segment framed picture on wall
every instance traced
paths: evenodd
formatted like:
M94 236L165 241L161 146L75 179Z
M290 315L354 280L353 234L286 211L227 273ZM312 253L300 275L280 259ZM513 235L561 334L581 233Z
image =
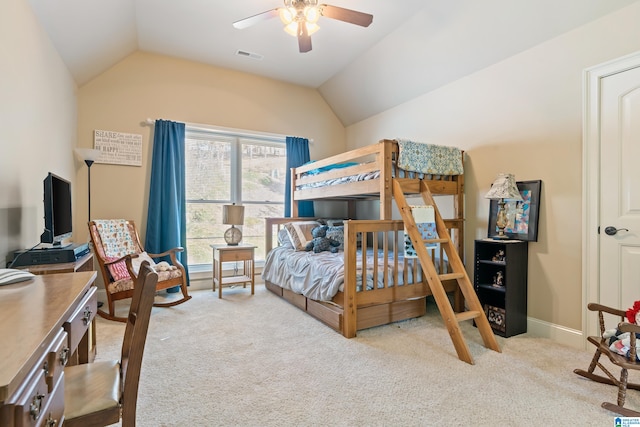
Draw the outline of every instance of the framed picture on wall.
M533 180L531 181L517 181L516 183L523 201L513 201L505 200L505 206L508 223L504 231L507 236L511 239L527 241L537 241L538 235L539 209L542 180ZM498 200L490 200L490 206L488 236L496 235L498 230L496 225L496 221L498 209Z

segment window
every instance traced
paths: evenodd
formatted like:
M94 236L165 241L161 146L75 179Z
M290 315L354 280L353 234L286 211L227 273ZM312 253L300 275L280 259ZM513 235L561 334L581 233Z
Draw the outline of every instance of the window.
M284 217L284 199L286 160L285 137L262 136L211 130L195 129L187 127L185 145L186 171L187 243L189 266L212 264L212 253L211 244L224 244L223 233L229 226L222 223L222 205L233 203L245 205L245 219L242 227L243 243L256 245L256 262L265 259L264 235L264 217Z

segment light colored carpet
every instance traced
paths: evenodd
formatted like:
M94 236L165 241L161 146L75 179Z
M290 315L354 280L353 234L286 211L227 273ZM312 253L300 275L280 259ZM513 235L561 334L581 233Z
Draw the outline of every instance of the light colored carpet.
M604 400L615 402L616 388L580 378L572 372L574 368L588 368L592 351L580 351L525 334L506 339L498 337L503 353L485 349L477 330L468 322L463 323L463 331L475 361L475 366L459 361L436 307L431 302L425 317L361 331L352 339L346 339L293 306L273 295L262 286L256 286L256 294L251 296L248 288L225 288L221 301L211 290L192 291L193 299L177 307L153 309L141 376L137 418L139 426L439 426L452 425L495 426L537 426L548 425L613 426L614 414L599 407ZM98 359L118 359L124 325L97 318ZM628 406L640 409L640 397L635 390L628 393Z

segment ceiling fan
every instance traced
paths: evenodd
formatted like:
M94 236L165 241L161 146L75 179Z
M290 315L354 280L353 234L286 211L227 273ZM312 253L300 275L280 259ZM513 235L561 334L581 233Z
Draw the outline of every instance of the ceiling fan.
M278 16L285 25L284 30L291 35L298 38L299 50L302 53L308 52L312 49L311 38L310 36L319 29L317 22L321 16L357 25L364 27L368 27L372 22L374 16L362 12L325 4L318 5L318 0L284 0L284 7L274 9L234 22L233 26L238 29L243 29L265 20Z

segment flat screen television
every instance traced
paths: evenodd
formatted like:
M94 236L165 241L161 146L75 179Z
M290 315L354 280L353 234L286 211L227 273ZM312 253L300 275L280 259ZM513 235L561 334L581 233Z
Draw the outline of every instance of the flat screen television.
M65 241L69 239L72 235L72 216L71 193L71 183L68 181L50 172L44 180L44 231L41 236L41 243L47 243L56 246L64 245Z

